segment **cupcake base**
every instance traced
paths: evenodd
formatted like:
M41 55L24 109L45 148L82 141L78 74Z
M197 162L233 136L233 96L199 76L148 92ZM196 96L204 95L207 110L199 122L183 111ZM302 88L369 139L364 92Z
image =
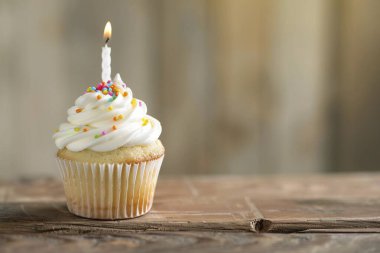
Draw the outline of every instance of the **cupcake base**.
M82 217L96 219L110 220L134 218L146 214L152 207L157 180L160 169L164 156L159 157L161 158L137 163L118 163L114 164L108 163L91 163L68 160L57 158L63 183L69 211L74 214Z

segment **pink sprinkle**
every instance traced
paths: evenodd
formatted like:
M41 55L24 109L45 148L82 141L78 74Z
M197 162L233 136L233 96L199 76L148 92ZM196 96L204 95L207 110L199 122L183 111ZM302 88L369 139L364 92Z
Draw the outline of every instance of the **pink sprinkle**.
M103 135L106 135L106 132L104 131L103 130L101 134Z
M142 106L142 102L140 100L139 102L139 106L141 107Z

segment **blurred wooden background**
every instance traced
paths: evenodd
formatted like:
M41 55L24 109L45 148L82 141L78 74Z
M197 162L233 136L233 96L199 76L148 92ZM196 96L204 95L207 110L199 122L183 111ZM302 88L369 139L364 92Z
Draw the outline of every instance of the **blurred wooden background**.
M116 0L112 1L0 0L0 86L1 139L0 144L0 178L33 177L58 174L54 159L55 147L51 136L55 128L66 119L66 110L87 86L100 80L102 35L106 21L110 20L113 26L112 51L112 71L120 73L133 89L135 96L147 101L149 113L161 120L164 130L161 138L167 148L162 174L223 173L296 173L320 171L363 170L380 170L380 116L380 1L374 0L183 0Z

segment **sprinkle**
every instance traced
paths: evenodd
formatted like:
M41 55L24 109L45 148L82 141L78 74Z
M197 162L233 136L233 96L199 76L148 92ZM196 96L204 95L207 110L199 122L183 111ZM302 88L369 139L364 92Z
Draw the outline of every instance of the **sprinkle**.
M112 111L113 110L113 106L109 106L107 109L108 111Z
M104 90L102 91L104 95L107 95L108 93L108 91L106 90Z
M116 121L120 120L124 118L124 115L120 114L118 115L113 117L113 120Z
M77 110L76 108L76 113L79 113L83 111L81 110L83 109L79 108Z
M112 129L115 130L117 130L117 126L115 125L113 125Z
M97 134L93 137L96 139L100 137L101 136Z
M106 131L102 131L101 134L102 136L103 134L103 136L107 134Z
M134 97L131 101L132 106L135 107L137 103L137 101Z
M146 118L142 118L142 126L146 126L149 122L149 119Z
M54 131L55 133L59 132L59 129L55 129Z
M125 91L123 94L124 97L127 97L128 96L128 92Z
M139 102L139 106L141 107L142 106L142 102L140 100Z
M108 80L107 83L111 83L111 80Z
M88 130L88 128L83 128L83 132L87 132Z
M96 99L97 97L97 100L99 100L103 97L101 95L97 95Z
M80 130L80 128L79 127L75 127L74 130L74 131L79 132Z

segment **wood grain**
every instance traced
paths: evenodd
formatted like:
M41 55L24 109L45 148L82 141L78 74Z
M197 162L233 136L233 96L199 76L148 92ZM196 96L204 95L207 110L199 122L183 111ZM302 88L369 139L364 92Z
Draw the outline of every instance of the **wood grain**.
M380 202L378 198L380 191L380 174L354 174L350 175L342 175L291 177L250 177L224 176L185 178L165 178L159 180L156 197L152 211L141 218L121 221L99 221L80 218L69 213L64 202L63 190L59 182L52 180L44 180L2 183L0 189L0 233L42 233L57 232L74 235L94 231L104 232L111 231L144 231L148 230L167 231L199 231L292 232L309 231L380 232Z
M31 253L58 252L90 252L94 253L101 252L128 252L151 253L163 252L167 253L174 252L219 252L217 253L258 252L262 253L271 252L296 253L307 252L323 253L323 252L346 253L356 252L367 253L377 252L379 248L379 244L380 240L378 234L338 234L334 233L326 234L255 234L244 232L190 232L167 232L149 231L139 232L121 231L111 234L103 234L96 232L85 233L80 236L74 235L64 235L57 233L47 233L31 235L0 235L0 249L2 253L26 252Z

